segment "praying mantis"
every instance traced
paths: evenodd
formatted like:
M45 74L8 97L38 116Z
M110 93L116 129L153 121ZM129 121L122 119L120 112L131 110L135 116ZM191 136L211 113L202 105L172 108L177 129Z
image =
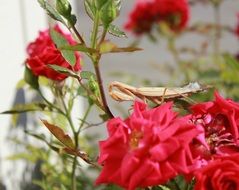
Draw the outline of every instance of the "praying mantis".
M115 81L110 83L109 88L109 93L112 98L117 101L133 101L137 99L140 99L144 101L144 102L148 101L148 100L160 105L161 104L165 101L180 98L187 98L189 95L207 90L211 86L203 86L196 82L192 82L182 87L141 87L137 88L133 86L121 82Z

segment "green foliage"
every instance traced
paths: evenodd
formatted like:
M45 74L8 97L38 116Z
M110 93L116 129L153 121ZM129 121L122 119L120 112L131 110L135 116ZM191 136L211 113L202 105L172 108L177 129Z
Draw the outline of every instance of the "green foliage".
M121 30L116 26L112 24L110 24L108 28L108 32L114 36L122 38L126 38L127 37L125 33L126 32L124 32Z
M40 111L44 111L47 106L48 105L46 105L43 103L30 103L28 104L18 104L14 105L12 109L7 111L2 112L1 114L18 114L28 112Z
M55 20L60 21L58 22L64 23L64 21L61 16L56 10L56 9L51 6L46 0L38 0L38 2L43 9L46 10L47 14L52 18Z
M63 67L56 65L52 65L50 64L47 66L58 72L66 75L69 76L76 78L78 77L77 73L76 73L73 71L64 67Z
M96 53L97 51L95 49L89 48L84 45L80 44L76 44L78 45L72 45L68 46L70 45L59 47L60 50L64 50L77 51L89 53Z
M93 80L92 79L96 80L96 76L93 72L89 71L83 71L80 73L80 77L83 79L91 80L89 79Z
M104 27L108 29L111 23L116 19L119 14L121 6L121 0L84 0L84 3L85 9L89 17L94 20L96 18L96 14L99 14L100 20Z
M95 0L84 0L84 4L86 12L91 19L93 20L95 17L96 12L97 8L95 2Z
M165 189L163 188L161 187L163 186L159 187L163 189L161 190L169 190L167 189L172 190L170 189L175 190L173 189L178 190L193 190L193 186L194 182L192 179L192 181L188 183L184 178L184 177L179 175L179 176L176 177L168 182L166 185L168 188L165 187Z
M70 4L68 0L56 0L56 10L67 20L68 24L68 25L70 28L74 26L76 24L77 20L75 15L71 14L72 9Z
M25 65L25 69L24 78L25 82L31 86L32 88L36 90L39 89L38 77L34 75L30 69L26 66Z
M104 26L104 27L108 29L109 25L116 19L119 14L120 9L121 5L121 1L115 0L103 0L104 4L103 2L101 6L99 6L100 14L100 18Z
M53 29L51 29L50 32L52 40L53 40L57 47L68 46L69 44L69 42L58 32ZM61 50L62 55L71 66L74 67L74 66L76 62L76 57L74 53L74 52L67 50Z
M56 0L56 9L63 17L67 18L71 16L71 13L72 9L70 3L69 4L68 0Z

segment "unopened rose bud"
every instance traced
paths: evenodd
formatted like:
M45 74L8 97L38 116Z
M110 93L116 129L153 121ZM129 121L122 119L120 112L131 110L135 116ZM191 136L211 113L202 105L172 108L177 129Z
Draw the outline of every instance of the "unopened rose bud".
M71 11L72 9L70 3L69 4L68 0L57 0L56 3L56 8L57 10L63 17L68 18L71 16Z

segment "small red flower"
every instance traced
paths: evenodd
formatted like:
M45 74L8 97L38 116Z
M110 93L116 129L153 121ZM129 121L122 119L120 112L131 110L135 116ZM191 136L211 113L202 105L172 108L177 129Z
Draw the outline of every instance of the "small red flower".
M186 119L182 118L178 118L176 113L171 110L172 103L167 103L156 108L149 110L146 109L146 105L143 103L136 102L134 106L134 111L130 117L123 121L119 118L115 118L108 121L107 127L109 136L107 140L100 142L100 154L98 162L103 165L103 169L100 175L96 181L96 184L107 183L114 183L128 190L133 190L139 187L147 187L162 184L179 174L189 173L189 169L193 164L193 162L189 148L189 144L193 138L197 136L198 132L194 125L188 123Z
M191 117L192 122L196 125L198 129L202 131L202 132L197 138L194 142L192 147L195 154L206 160L210 160L213 155L230 155L231 153L235 153L239 152L239 104L229 99L224 99L216 92L214 101L202 103L195 105L191 108L193 113Z
M235 190L239 189L239 154L235 154L229 156L217 157L211 161L210 161L208 165L200 169L195 172L195 177L196 183L194 189L197 190Z
M75 71L79 71L81 67L80 64L80 55L77 53L75 53L76 61L74 68L65 60L61 54L61 53L56 47L50 36L49 29L44 31L39 32L39 35L36 40L28 45L27 50L28 57L26 61L27 66L29 67L36 76L44 76L52 80L61 81L68 77L67 76L63 74L57 72L47 66L49 64L56 65L70 69ZM71 36L71 35L63 33L63 32L57 24L54 28L57 32L61 33L70 44L75 44L75 42Z
M158 23L163 22L167 23L170 28L175 31L178 31L183 29L186 25L188 20L189 14L189 5L188 5L186 0L137 0L136 5L134 9L130 14L129 20L128 21L125 26L125 28L135 33L135 34L150 33L151 30L153 25Z

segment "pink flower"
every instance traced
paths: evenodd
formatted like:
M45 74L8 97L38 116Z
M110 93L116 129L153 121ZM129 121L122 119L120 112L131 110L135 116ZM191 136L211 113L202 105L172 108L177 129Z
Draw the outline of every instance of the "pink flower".
M195 105L191 108L193 113L190 118L194 124L196 124L197 128L203 132L196 138L198 139L194 141L192 148L195 154L206 160L210 160L213 155L229 155L233 153L239 152L239 104L229 99L224 99L216 92L214 101L202 103Z
M59 73L48 67L48 64L56 65L70 69L75 71L79 71L81 69L80 62L80 55L77 53L75 53L76 61L75 66L73 67L65 60L61 54L61 53L56 47L50 36L49 29L44 31L40 32L38 38L33 42L28 45L27 49L28 57L26 61L27 66L29 67L36 76L44 76L52 80L61 81L68 77L67 76L63 74ZM61 33L70 44L75 44L75 42L71 36L71 35L63 33L63 32L57 24L54 28L57 32Z
M139 187L144 187L162 184L179 174L188 173L193 162L189 148L189 144L193 138L197 136L198 132L194 125L188 123L186 119L182 118L178 118L176 113L172 111L172 103L168 103L164 104L159 107L149 110L146 109L146 104L142 103L136 102L134 106L134 112L125 120L118 118L111 119L107 125L109 135L108 139L99 143L100 147L100 154L98 162L103 165L103 169L96 182L96 184L107 183L114 183L129 190L133 190Z
M178 1L172 0L136 0L136 4L134 9L130 14L129 20L128 21L125 26L125 28L135 33L135 34L150 33L151 30L153 25L158 23L163 22L167 23L170 28L175 31L178 31L183 29L186 25L188 20L189 14L189 7L186 0L176 0Z
M235 190L239 189L239 154L235 154L229 156L217 157L211 161L210 161L208 165L199 170L198 169L195 173L196 178L196 183L194 189L197 190Z

